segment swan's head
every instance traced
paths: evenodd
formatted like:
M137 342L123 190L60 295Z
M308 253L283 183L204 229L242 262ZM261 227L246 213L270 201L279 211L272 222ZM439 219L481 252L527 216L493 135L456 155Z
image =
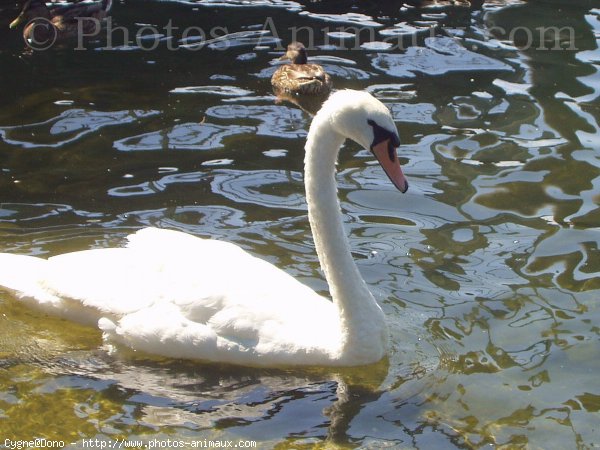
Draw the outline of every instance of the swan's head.
M329 118L330 125L339 134L356 142L373 153L388 176L395 186L403 193L408 189L408 183L403 173L398 159L396 149L400 146L400 141L396 127L390 112L386 106L367 92L350 90L344 90L333 93L324 104L318 115L324 115Z

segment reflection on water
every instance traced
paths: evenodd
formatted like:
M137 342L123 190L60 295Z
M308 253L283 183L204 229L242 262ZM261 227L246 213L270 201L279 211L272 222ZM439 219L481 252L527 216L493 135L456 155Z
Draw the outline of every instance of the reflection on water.
M283 106L233 105L214 106L206 110L206 115L211 118L233 120L237 119L238 122L249 120L253 122L259 121L260 123L254 131L255 135L291 138L302 138L306 136L306 119L303 118L301 111Z
M119 140L114 142L114 147L119 150L124 151L131 151L173 149L202 150L211 150L225 147L223 140L225 137L237 134L249 133L255 130L249 127L231 126L222 126L213 124L199 123L177 124L169 130L162 130L158 132L147 133L140 136L134 136Z
M37 123L31 123L13 126L6 126L0 127L0 136L5 144L28 148L49 147L58 148L82 139L87 135L95 132L107 126L125 124L158 114L158 111L113 111L109 112L97 111L87 111L83 109L69 109L50 119ZM63 105L57 100L57 104Z
M390 54L386 53L378 54L374 57L372 63L375 68L393 77L404 78L414 78L418 72L430 75L441 75L457 71L461 72L476 73L484 71L513 71L510 66L495 59L468 50L449 37L425 38L425 47L411 47L401 54Z
M0 435L13 439L43 437L77 443L89 438L256 439L265 448L312 448L326 440L350 448L478 448L490 445L512 448L594 448L600 445L599 316L600 262L599 58L600 10L591 2L551 2L487 1L481 8L460 6L412 7L416 2L358 5L270 0L258 2L206 1L115 4L113 20L133 32L149 25L158 31L137 42L89 42L90 51L74 52L63 49L24 55L19 34L0 28L0 250L46 256L72 250L122 245L126 234L148 224L231 241L279 266L320 292L328 294L310 239L302 182L303 144L315 105L273 96L269 81L284 44L293 38L291 26L300 26L299 38L313 39L311 57L333 75L336 88L366 89L388 104L403 139L399 154L412 188L400 197L367 152L348 142L338 164L339 194L354 255L362 273L388 317L392 347L387 360L373 367L344 370L251 369L158 359L105 347L98 332L30 311L6 293L0 295L0 418ZM225 29L216 35L184 36L182 30L193 25L207 31L218 24ZM180 29L168 37L164 27L170 18ZM3 24L15 13L0 7Z

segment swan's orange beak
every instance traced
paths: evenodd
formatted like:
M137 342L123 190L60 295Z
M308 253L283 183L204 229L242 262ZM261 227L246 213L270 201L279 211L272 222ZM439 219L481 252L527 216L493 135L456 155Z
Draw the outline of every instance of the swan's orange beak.
M386 139L371 147L371 150L390 179L397 189L404 193L408 190L408 183L403 173L396 153L396 149L392 144L390 139Z

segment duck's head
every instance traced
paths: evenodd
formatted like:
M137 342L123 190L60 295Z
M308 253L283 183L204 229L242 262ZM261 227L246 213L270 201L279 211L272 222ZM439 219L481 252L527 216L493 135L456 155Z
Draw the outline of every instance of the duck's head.
M402 171L397 154L397 149L400 145L400 140L397 129L389 109L381 102L365 91L342 90L336 92L329 97L317 115L323 118L328 116L331 127L342 136L351 139L372 152L394 185L403 193L408 189L408 183Z
M287 50L285 54L279 60L290 60L294 64L307 64L307 54L305 46L299 42L292 42L287 46Z
M18 17L9 24L9 28L14 29L22 23L30 20L36 18L48 18L49 15L47 6L45 4L42 0L27 0L24 4L21 12Z

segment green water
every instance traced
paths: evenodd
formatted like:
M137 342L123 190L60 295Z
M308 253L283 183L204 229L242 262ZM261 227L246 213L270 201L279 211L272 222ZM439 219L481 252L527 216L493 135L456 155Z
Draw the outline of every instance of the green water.
M59 440L71 448L91 448L90 439L110 445L141 440L145 447L207 440L256 441L259 448L477 448L584 449L600 447L600 316L598 296L600 285L600 101L600 4L564 1L488 2L480 11L460 7L419 9L345 3L268 1L262 8L184 3L128 1L114 5L111 24L128 30L129 42L117 34L83 43L87 50L73 51L67 45L36 52L26 50L20 34L5 27L16 12L2 7L0 37L0 251L47 256L73 250L122 245L127 234L147 224L227 239L285 269L315 289L327 293L310 236L302 184L303 144L311 116L291 103L276 103L269 86L279 40L286 44L297 26L300 39L314 39L311 55L332 74L336 88L367 89L383 100L394 114L403 144L398 151L411 188L403 195L394 190L369 153L349 142L340 157L338 178L345 223L358 266L388 318L392 345L388 359L373 367L344 370L310 369L252 369L156 358L105 345L98 331L45 316L0 291L0 445L36 438ZM219 38L196 49L182 48L185 29L193 26ZM334 38L339 26L361 28L359 40L340 41Z

